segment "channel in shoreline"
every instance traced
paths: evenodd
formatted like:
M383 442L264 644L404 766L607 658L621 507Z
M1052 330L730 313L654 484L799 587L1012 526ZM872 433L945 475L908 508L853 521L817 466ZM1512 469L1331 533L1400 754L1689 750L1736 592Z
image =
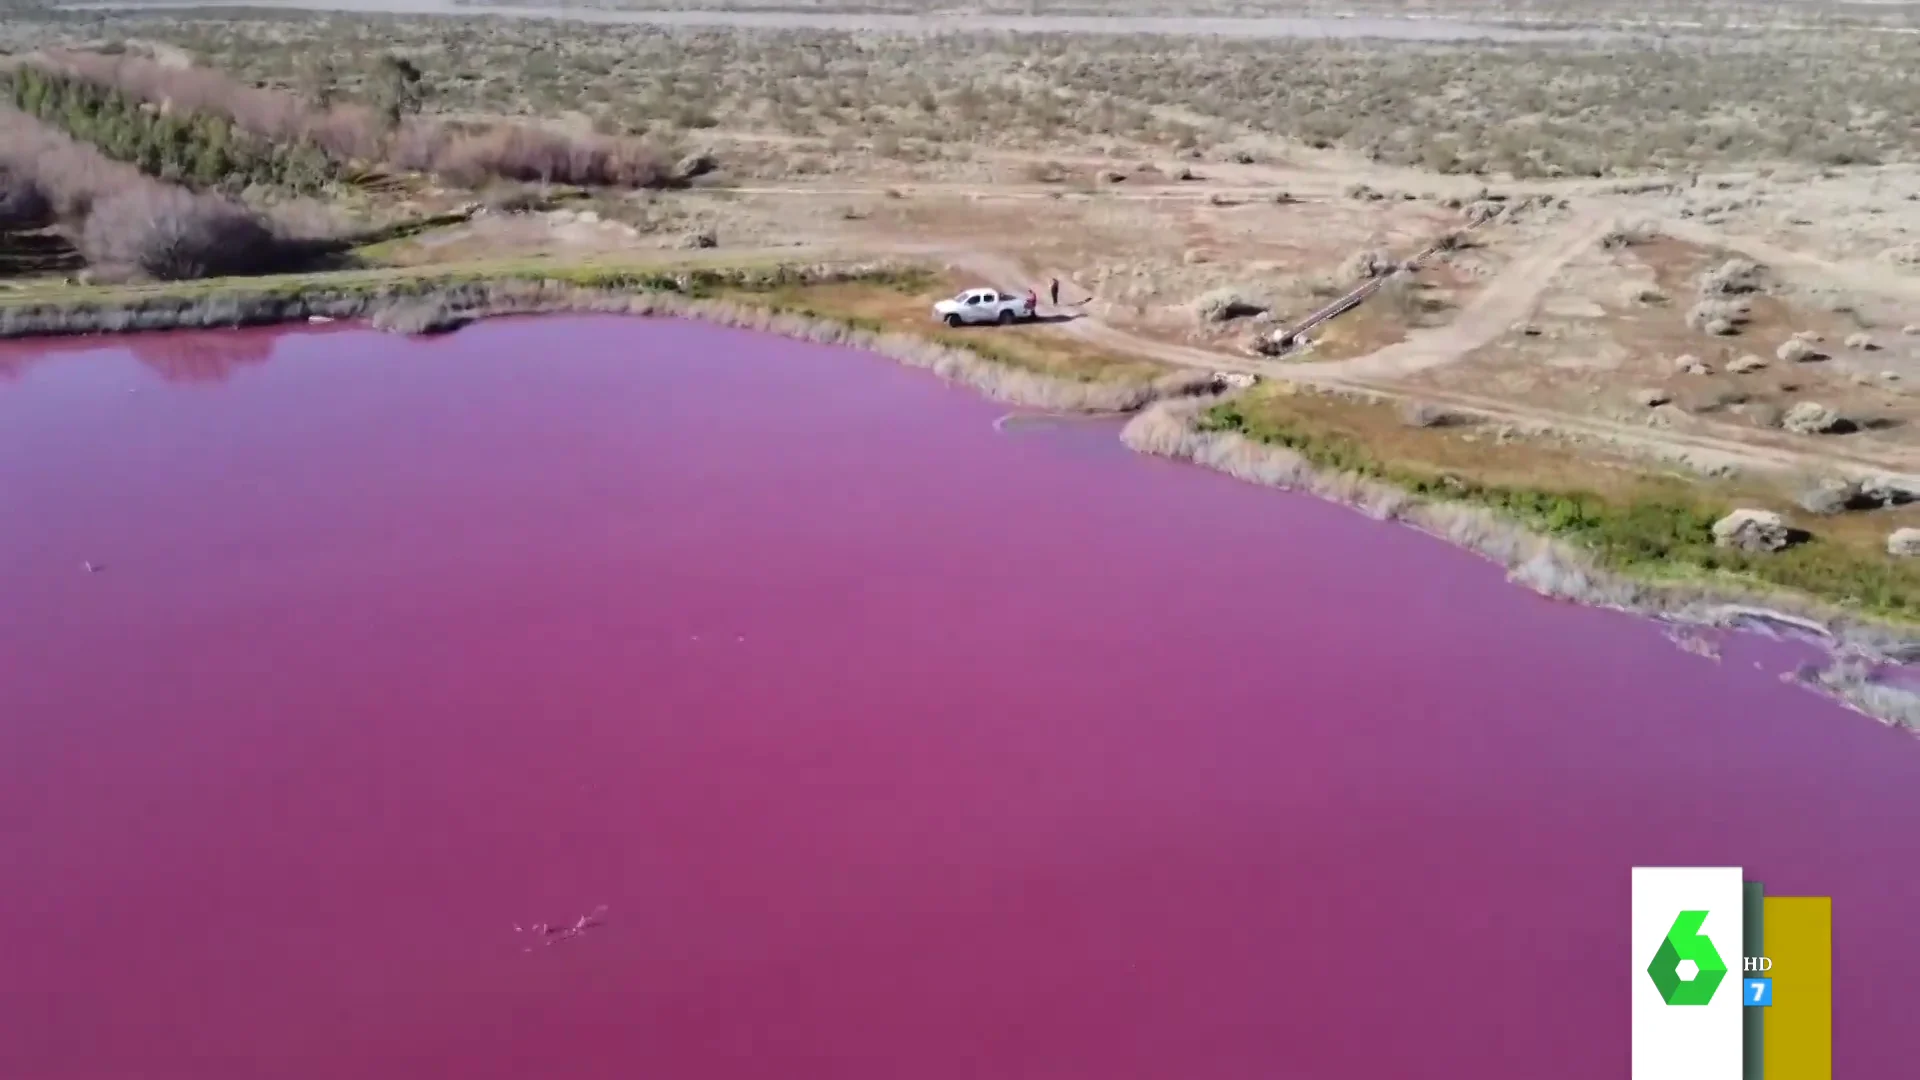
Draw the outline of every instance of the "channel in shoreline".
M1256 484L1306 493L1356 508L1377 520L1401 522L1500 564L1513 582L1558 599L1626 611L1685 626L1724 628L1765 625L1820 643L1831 656L1829 667L1801 672L1800 682L1890 724L1920 731L1920 694L1875 679L1873 668L1920 658L1920 630L1851 613L1811 596L1728 582L1654 582L1604 568L1587 552L1484 507L1423 496L1370 477L1321 469L1293 450L1200 425L1205 410L1223 401L1223 388L1210 372L1176 372L1148 381L1084 381L1018 368L992 356L883 327L756 302L754 294L788 287L853 283L892 284L924 271L907 263L870 263L579 271L559 276L548 270L426 276L396 281L350 282L319 274L289 281L247 280L216 288L147 289L99 298L0 304L0 339L256 326L350 319L401 332L437 332L480 318L538 314L609 314L686 318L816 343L858 348L922 369L1013 406L1056 412L1132 414L1120 437L1132 450L1198 464Z

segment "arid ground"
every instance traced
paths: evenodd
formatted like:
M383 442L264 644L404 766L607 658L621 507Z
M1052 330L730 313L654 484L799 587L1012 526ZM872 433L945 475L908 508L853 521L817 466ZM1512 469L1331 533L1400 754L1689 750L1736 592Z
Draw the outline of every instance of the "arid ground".
M20 123L52 129L195 197L225 199L356 273L627 263L895 260L928 268L909 285L806 288L772 298L787 307L925 335L1049 374L1094 381L1189 369L1260 377L1216 422L1333 467L1482 497L1625 564L1760 580L1893 620L1920 619L1920 570L1887 549L1890 534L1919 523L1920 337L1920 128L1912 121L1911 74L1920 64L1920 7L1905 5L1701 5L1140 3L1124 15L1300 20L1361 34L1142 34L1075 3L994 5L1009 25L983 33L919 4L701 5L755 18L673 20L602 0L589 21L481 15L449 3L439 15L147 8L72 13L18 4L0 28ZM161 273L109 241L98 184L6 235L0 306L111 300ZM930 320L930 302L966 285L1045 291L1056 280L1061 300L1037 325L948 331ZM1734 507L1776 511L1812 542L1756 558L1714 555L1705 527ZM235 124L160 138L158 150L66 106L77 80L120 95L93 113L138 128L212 111ZM200 174L166 147L229 137L263 162L240 182ZM1289 340L1301 320L1370 280L1379 287L1354 309ZM324 122L371 116L360 152ZM1436 16L1482 27L1481 40L1431 30ZM59 91L20 89L24 71L65 79ZM886 31L833 27L885 13Z

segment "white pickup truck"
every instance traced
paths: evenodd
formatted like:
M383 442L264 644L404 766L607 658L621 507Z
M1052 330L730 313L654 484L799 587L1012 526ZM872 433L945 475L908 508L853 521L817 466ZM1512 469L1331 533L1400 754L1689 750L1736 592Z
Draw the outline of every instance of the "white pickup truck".
M1035 318L1035 296L1031 292L1018 296L987 288L967 289L951 298L937 302L933 309L935 317L951 327L958 327L964 324L997 323L1003 325Z

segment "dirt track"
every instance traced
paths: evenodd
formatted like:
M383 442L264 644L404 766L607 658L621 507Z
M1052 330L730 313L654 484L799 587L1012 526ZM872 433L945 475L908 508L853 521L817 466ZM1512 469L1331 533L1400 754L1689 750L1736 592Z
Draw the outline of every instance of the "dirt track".
M1854 476L1891 476L1920 484L1920 455L1888 450L1872 454L1821 447L1789 447L1766 442L1676 432L1513 403L1478 395L1422 388L1416 392L1395 384L1395 379L1458 361L1491 341L1533 311L1557 271L1602 238L1615 217L1616 208L1599 203L1579 208L1573 218L1509 265L1447 326L1421 331L1408 340L1348 360L1319 363L1273 361L1143 338L1084 315L1060 325L1068 333L1093 345L1178 366L1214 371L1247 372L1332 389L1356 390L1388 398L1411 398L1438 403L1523 430L1597 442L1700 469L1731 468L1839 473ZM983 251L940 251L919 246L915 253L936 254L982 278L1038 289L1058 271L1030 274L1013 259Z

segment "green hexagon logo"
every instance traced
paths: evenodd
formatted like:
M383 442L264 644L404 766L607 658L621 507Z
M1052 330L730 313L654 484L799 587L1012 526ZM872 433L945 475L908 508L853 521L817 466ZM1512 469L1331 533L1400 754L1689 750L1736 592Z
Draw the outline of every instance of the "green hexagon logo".
M1709 912L1694 910L1681 911L1663 940L1647 970L1663 1000L1670 1005L1705 1005L1709 1003L1728 970L1709 938L1699 931ZM1691 962L1697 970L1691 979L1683 979L1679 968L1683 961Z

